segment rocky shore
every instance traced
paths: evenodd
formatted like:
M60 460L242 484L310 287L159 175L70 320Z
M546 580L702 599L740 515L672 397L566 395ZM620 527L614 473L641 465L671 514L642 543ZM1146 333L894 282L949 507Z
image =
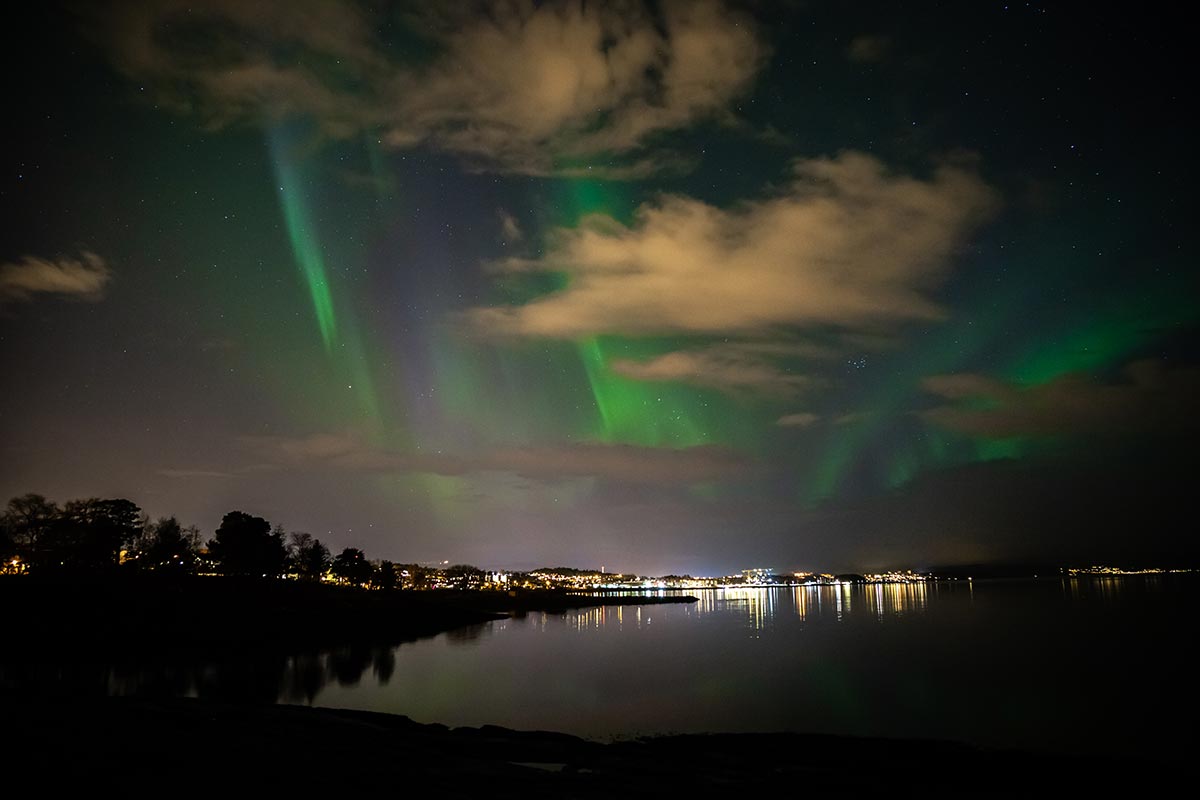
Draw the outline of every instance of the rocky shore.
M505 797L605 798L658 796L666 793L705 796L769 792L790 795L812 791L887 792L904 796L933 792L993 796L1027 796L1053 790L1103 789L1107 794L1122 787L1164 785L1181 774L1166 765L978 749L946 742L872 739L796 734L736 734L684 735L602 743L557 733L516 731L492 726L453 729L385 714L279 705L225 704L186 699L72 698L1 694L9 740L4 749L6 784L13 787L120 789L130 794L191 794L233 790L328 792L372 791L431 797Z

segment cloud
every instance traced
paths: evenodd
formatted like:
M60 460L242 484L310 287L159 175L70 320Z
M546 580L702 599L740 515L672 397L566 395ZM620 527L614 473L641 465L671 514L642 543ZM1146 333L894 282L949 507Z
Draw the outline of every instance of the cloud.
M520 242L523 237L523 232L516 218L505 210L501 209L498 213L501 227L501 239L504 244L514 244Z
M196 114L213 128L244 120L261 122L299 114L314 117L328 135L346 137L384 120L372 97L390 72L381 56L368 19L358 6L348 2L240 2L236 0L214 0L198 5L182 0L151 0L101 9L84 9L86 29L98 39L119 71L140 82L147 82L157 102L176 112Z
M795 373L779 365L774 359L783 356L810 355L824 352L822 347L761 342L756 343L734 343L666 353L646 361L615 360L609 366L614 373L637 380L680 382L717 389L732 394L752 393L779 396L793 396L818 382L810 376Z
M444 40L445 52L429 66L406 80L399 102L401 112L387 140L403 146L426 139L447 150L514 165L527 172L548 172L555 166L547 153L567 158L633 150L652 133L684 127L702 118L724 112L730 102L749 87L766 53L748 20L713 2L665 2L658 20L637 4L513 4L493 7L491 15L472 15Z
M815 414L807 412L799 412L782 416L777 420L776 424L783 427L787 427L806 428L819 421L820 417Z
M742 333L767 331L782 326L830 327L869 333L882 326L910 320L937 320L945 313L929 295L941 285L961 244L996 208L996 195L971 169L949 163L940 165L927 180L889 172L879 160L856 151L837 156L797 161L791 184L777 196L724 210L685 196L669 195L641 207L630 227L606 216L590 216L575 229L559 229L550 236L543 256L533 260L509 259L498 266L508 271L562 271L571 278L567 288L524 305L476 308L469 315L482 329L518 335L569 338L602 333L632 335Z
M84 251L78 259L62 257L56 260L27 256L17 262L0 264L0 304L8 302L27 302L33 300L36 295L43 294L90 301L100 300L111 277L111 271L101 257L93 253Z
M314 119L328 137L347 137L368 129L396 148L425 144L467 157L481 166L543 175L604 154L624 154L641 148L653 134L685 127L701 119L727 115L730 103L750 87L767 54L750 19L714 1L616 4L495 2L479 5L436 4L430 11L391 15L407 23L405 48L390 46L377 34L389 20L358 3L213 0L198 8L184 0L158 0L110 8L89 22L118 69L136 80L150 82L160 102L177 111L198 114L213 126L304 116ZM630 165L612 165L617 174Z
M892 48L892 42L890 37L881 35L861 35L853 38L847 49L847 57L852 61L858 63L876 63L884 60L889 54Z
M554 446L502 447L471 454L452 454L440 452L402 452L373 446L351 433L320 433L302 437L247 437L243 443L268 461L290 467L323 467L343 470L384 473L424 472L446 475L458 475L487 472L505 472L540 480L559 480L567 478L596 477L618 482L666 486L687 485L734 478L747 472L751 466L745 458L725 448L708 445L678 449L599 444L574 444Z
M975 374L965 373L928 377L922 384L927 392L955 402L929 409L921 415L933 424L967 434L997 438L1024 436L1082 435L1121 435L1130 433L1196 431L1199 419L1194 410L1200 402L1200 369L1194 367L1167 369L1159 361L1147 360L1127 365L1120 383L1104 383L1084 374L1067 374L1043 384L1022 386Z

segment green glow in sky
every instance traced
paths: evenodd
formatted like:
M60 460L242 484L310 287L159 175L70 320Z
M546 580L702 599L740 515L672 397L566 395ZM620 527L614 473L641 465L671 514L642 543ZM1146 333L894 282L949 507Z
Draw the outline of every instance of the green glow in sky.
M1061 328L1041 336L1014 359L1004 373L1008 379L1027 385L1041 384L1069 372L1092 372L1118 366L1138 348L1155 339L1162 330L1195 320L1200 315L1190 288L1184 285L1172 291L1160 286L1116 298L1112 306L1090 310L1086 315L1065 320Z
M315 201L311 187L319 184L318 176L309 173L317 166L303 152L303 138L291 135L283 126L275 126L268 134L268 144L286 229L293 255L309 295L324 351L330 356L335 368L333 383L323 388L338 394L348 392L355 400L343 423L357 427L377 438L384 432L368 351L363 344L363 333L353 314L342 313L340 322L335 302L334 275L326 263L327 248L322 247L317 219L313 212ZM353 309L353 298L347 297L342 304L343 312ZM352 258L343 251L341 259Z
M578 342L579 356L584 366L599 418L595 435L602 441L651 446L684 447L725 440L724 431L719 426L703 424L701 420L709 403L699 390L677 384L637 381L617 375L609 368L603 338L591 337Z
M635 381L616 374L611 369L612 358L649 358L688 342L643 342L595 336L576 341L576 350L592 395L596 416L592 429L581 433L604 442L663 447L684 447L713 443L748 445L749 441L744 431L736 433L729 401L714 392L678 383ZM558 225L576 225L584 217L594 214L604 214L628 223L634 209L628 187L620 182L583 179L563 180L557 195Z
M278 128L269 134L269 146L276 177L279 184L279 197L293 254L309 293L320 333L326 351L331 351L337 340L337 323L328 275L312 218L301 181L300 171L293 166L293 155L287 152L289 144Z
M878 464L879 481L890 488L898 488L927 468L981 459L971 439L925 425L897 431L897 421L909 416L925 399L920 382L928 376L965 370L1000 333L1016 300L1016 288L1005 295L990 291L979 296L966 313L926 332L910 332L903 359L888 361L888 353L880 353L875 360L888 366L867 375L868 385L859 398L860 407L845 410L856 414L854 421L829 427L816 445L815 467L800 489L800 498L808 506L833 498L843 487L849 476L869 454ZM876 447L883 440L887 446Z

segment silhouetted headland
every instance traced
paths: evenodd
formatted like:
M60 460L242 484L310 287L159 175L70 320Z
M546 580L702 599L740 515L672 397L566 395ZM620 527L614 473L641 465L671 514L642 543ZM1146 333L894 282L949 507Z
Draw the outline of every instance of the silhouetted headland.
M265 580L232 576L84 575L10 576L0 580L0 607L8 609L5 634L6 647L14 651L27 645L45 649L59 643L74 648L129 651L226 646L314 647L356 642L394 644L512 615L539 611L556 612L595 606L696 602L691 596L600 596L554 590L499 592L443 590L417 591L380 591L302 581Z

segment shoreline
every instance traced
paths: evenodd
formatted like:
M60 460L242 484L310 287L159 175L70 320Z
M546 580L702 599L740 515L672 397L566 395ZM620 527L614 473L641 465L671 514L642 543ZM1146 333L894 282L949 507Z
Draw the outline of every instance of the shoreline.
M222 650L231 647L306 649L356 644L393 645L528 613L558 613L588 607L698 602L690 595L655 596L647 595L600 596L557 590L529 590L512 593L450 590L400 590L380 591L287 581L212 577L159 578L155 576L86 576L45 580L29 576L0 577L0 607L21 610L9 617L0 645L0 656L23 649L45 652L84 647L98 655Z
M986 749L945 741L882 739L794 733L686 734L600 742L548 731L520 731L494 726L451 728L384 713L287 705L235 704L197 700L136 697L70 698L0 692L11 730L23 733L7 751L17 769L14 777L42 775L45 783L130 786L128 776L261 783L294 788L383 789L418 781L445 797L490 796L511 797L553 792L566 797L648 796L652 794L813 789L924 791L938 788L1002 794L1039 789L1131 786L1183 775L1174 765L1108 757L1068 756Z

